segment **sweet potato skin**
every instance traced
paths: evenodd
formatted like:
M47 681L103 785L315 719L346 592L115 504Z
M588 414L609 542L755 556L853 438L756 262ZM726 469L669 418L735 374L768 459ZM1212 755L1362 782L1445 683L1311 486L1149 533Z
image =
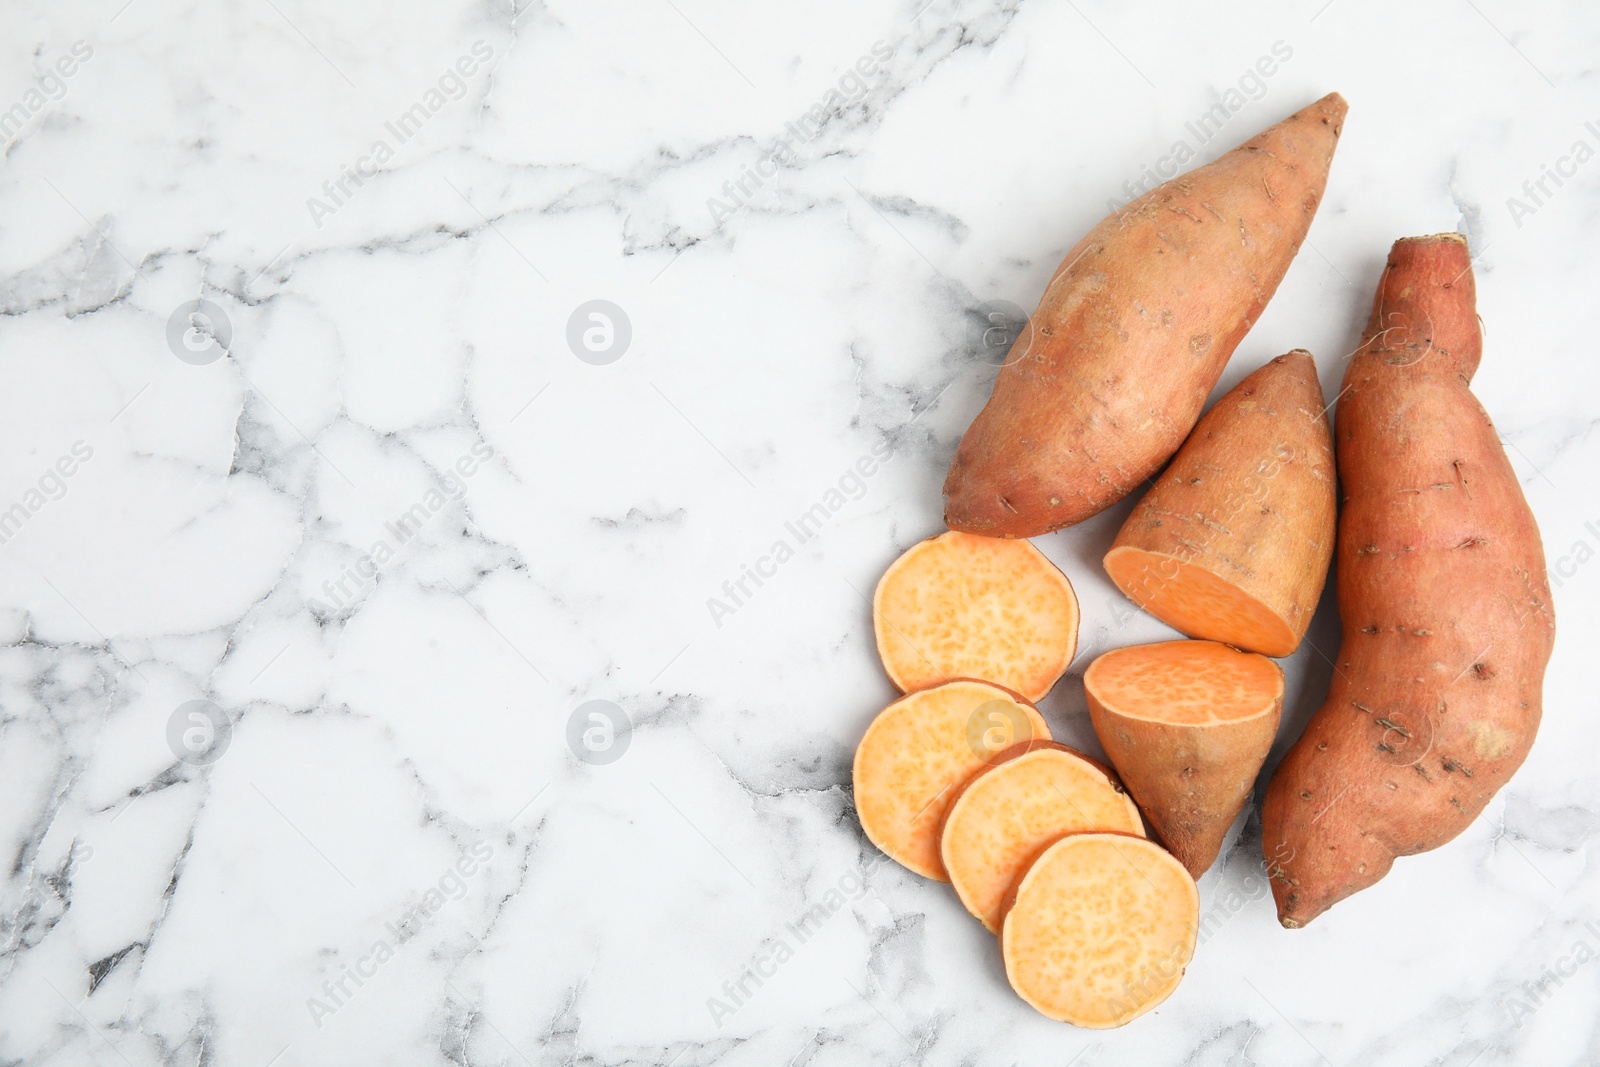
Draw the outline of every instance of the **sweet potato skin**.
M1162 555L1161 563L1146 567L1124 594L1191 637L1221 642L1276 658L1292 654L1305 634L1325 584L1335 539L1336 485L1332 436L1314 362L1309 352L1297 350L1272 360L1246 377L1202 418L1173 461L1125 521L1107 558L1127 548ZM1160 610L1161 587L1187 567L1201 567L1256 600L1282 626L1279 633L1257 634L1236 626L1176 618Z
M1127 495L1172 456L1192 428L1227 361L1282 280L1320 202L1347 107L1336 92L1298 112L1214 161L1151 191L1097 225L1066 255L997 378L991 398L962 439L945 480L946 524L953 529L992 536L1029 537L1083 521Z
M1469 252L1458 234L1398 240L1390 253L1362 344L1347 371L1334 425L1343 499L1336 553L1343 637L1329 696L1268 784L1263 811L1263 845L1281 924L1301 927L1337 902L1383 878L1395 858L1438 848L1466 828L1524 760L1540 720L1543 676L1554 638L1554 618L1538 528L1489 417L1468 388L1482 351Z

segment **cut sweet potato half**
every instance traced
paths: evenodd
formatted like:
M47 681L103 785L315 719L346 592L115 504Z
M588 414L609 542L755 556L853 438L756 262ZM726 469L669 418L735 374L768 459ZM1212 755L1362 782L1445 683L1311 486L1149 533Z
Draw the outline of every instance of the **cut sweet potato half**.
M1161 1003L1176 988L1193 953L1198 927L1199 898L1195 883L1181 863L1157 845L1144 839L1110 832L1069 835L1044 849L1022 874L1008 896L999 939L1008 978L1016 993L1047 1017L1083 1027L1101 1029L1121 1026Z
M1026 541L998 539L950 531L915 544L889 567L877 586L873 604L874 625L879 652L891 680L905 693L954 678L978 678L1001 685L1032 701L1043 697L1066 670L1076 651L1079 609L1071 583L1040 551Z
M941 858L951 884L965 907L992 932L998 932L1002 902L1022 869L1045 846L1068 832L1109 831L1145 836L1137 807L1108 768L1067 746L1054 741L1040 740L1017 744L999 754L958 788L946 810L940 840Z
M914 872L938 881L948 881L940 855L939 834L945 810L958 787L997 753L1020 741L1049 738L1049 729L1038 710L1009 690L980 681L957 680L910 694L891 704L874 719L856 750L853 769L854 800L865 835L886 854Z
M1098 657L1085 672L1084 681L1092 723L1113 765L1161 840L1197 879L1212 864L1230 827L1246 803L1278 728L1284 690L1283 671L1270 659L1213 642L1180 640L1118 649Z
M1245 378L1203 417L1170 465L1126 520L1103 564L1117 587L1145 610L1188 635L1278 657L1290 655L1300 643L1323 590L1334 545L1336 500L1333 442L1315 365L1309 353L1297 350L1272 360Z

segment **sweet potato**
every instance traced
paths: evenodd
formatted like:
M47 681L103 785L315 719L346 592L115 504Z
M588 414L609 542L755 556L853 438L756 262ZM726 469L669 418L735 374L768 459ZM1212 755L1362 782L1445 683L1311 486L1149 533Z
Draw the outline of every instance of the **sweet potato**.
M1268 658L1207 641L1175 641L1116 649L1097 658L1084 674L1091 723L1118 773L1165 846L1198 879L1214 862L1225 836L1245 804L1277 732L1284 690L1283 672Z
M1035 707L1008 690L980 681L957 680L912 693L892 703L871 722L856 751L853 768L854 801L864 833L878 848L909 869L933 880L948 881L940 855L940 830L945 810L958 786L996 754L1019 741L1050 738L1049 728Z
M1000 940L1007 976L1016 993L1049 1018L1093 1029L1121 1026L1161 1003L1176 987L1193 953L1198 927L1198 891L1190 875L1175 858L1148 840L1114 833L1088 833L1069 835L1044 849L1019 878L1009 895L1003 912Z
M874 627L881 658L892 681L905 693L954 678L977 678L1006 687L1033 701L1046 695L1075 655L1079 613L1071 583L1043 554L1025 541L1007 542L948 531L914 545L889 567L876 588L873 604Z
M1065 257L997 376L992 396L959 445L945 483L947 525L952 529L999 537L1028 537L1083 521L1119 500L1161 468L1190 432L1228 359L1282 280L1320 201L1347 104L1332 93L1205 166L1167 182L1096 225Z
M1109 831L1145 836L1139 811L1109 769L1074 749L1052 740L1022 742L1001 752L957 789L946 808L940 840L942 863L962 904L992 932L997 932L1003 899L1022 869L1041 848L1068 832Z
M1443 234L1397 241L1390 252L1363 341L1346 372L1334 426L1343 498L1337 544L1337 595L1344 633L1328 697L1270 780L1263 809L1263 846L1282 925L1296 928L1384 876L1396 858L1438 848L1466 828L1525 759L1540 719L1543 675L1553 642L1554 621L1539 531L1489 417L1468 387L1482 353L1469 252L1460 235Z
M1311 620L1325 582L1335 540L1336 494L1333 447L1322 393L1311 354L1298 350L1274 359L1245 378L1206 414L1156 483L1128 517L1103 563L1114 584L1146 611L1188 635L1276 657L1288 656L1297 648Z

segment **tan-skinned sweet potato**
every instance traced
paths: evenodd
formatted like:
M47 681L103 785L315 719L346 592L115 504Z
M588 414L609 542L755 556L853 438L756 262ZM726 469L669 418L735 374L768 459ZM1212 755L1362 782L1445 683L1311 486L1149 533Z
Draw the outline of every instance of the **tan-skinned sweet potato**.
M964 906L992 932L998 932L1001 905L1023 867L1046 845L1067 833L1109 831L1145 836L1140 812L1109 768L1064 744L1047 739L1017 743L1000 753L958 787L946 808L940 835L941 858L948 878Z
M1147 839L1114 833L1070 834L1044 849L1022 873L1003 905L1000 942L1008 979L1018 995L1049 1018L1096 1030L1124 1025L1166 999L1177 986L1193 953L1198 931L1199 896L1194 881L1175 858Z
M1230 356L1272 296L1302 242L1321 198L1347 106L1336 92L1289 117L1213 162L1163 184L1098 224L1066 255L999 373L991 397L958 446L945 483L946 523L952 529L997 537L1029 537L1083 521L1119 500L1155 473L1187 437Z
M1277 769L1267 789L1263 811L1263 846L1282 925L1301 927L1339 901L1383 878L1396 858L1437 848L1464 831L1525 759L1540 720L1543 675L1553 643L1554 621L1539 531L1490 419L1468 387L1482 354L1471 262L1465 240L1453 233L1396 241L1380 281L1363 344L1348 367L1334 422L1342 501L1336 552L1338 599L1344 634L1327 700Z
M1006 542L949 531L913 545L888 568L874 592L873 611L875 637L887 674L904 693L956 678L979 678L1011 689L1030 701L1042 698L1068 668L1076 650L1079 616L1078 602L1070 582L1036 547L1024 541Z
M1188 635L1275 657L1293 654L1310 623L1325 582L1335 540L1336 486L1332 437L1315 365L1309 353L1296 349L1251 373L1206 413L1174 459L1124 523L1103 563L1114 584L1146 611Z
M867 837L890 857L916 873L938 881L948 881L940 855L940 831L945 811L959 786L998 753L1021 741L1050 738L1049 728L1035 707L1009 690L985 682L962 679L914 692L890 704L870 724L854 755L852 783L858 818Z
M1175 641L1116 649L1097 658L1083 675L1092 725L1120 776L1165 846L1197 879L1214 863L1227 832L1246 803L1277 733L1284 692L1283 671L1268 658L1208 641Z

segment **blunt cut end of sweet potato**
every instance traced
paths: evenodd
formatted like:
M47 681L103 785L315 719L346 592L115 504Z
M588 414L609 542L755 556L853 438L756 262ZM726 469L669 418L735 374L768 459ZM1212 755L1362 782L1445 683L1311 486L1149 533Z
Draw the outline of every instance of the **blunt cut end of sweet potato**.
M1176 640L1113 650L1097 658L1085 673L1085 686L1104 707L1124 717L1187 726L1210 726L1267 716L1282 699L1284 684L1281 668L1263 656L1240 651L1212 641Z
M1105 1029L1124 1025L1162 1002L1176 988L1193 953L1198 930L1199 897L1195 883L1181 863L1153 842L1112 832L1069 835L1043 850L1016 882L1003 915L1000 941L1007 977L1017 994L1047 1017L1086 1028Z
M1097 831L1119 832L1144 837L1143 824L1137 808L1110 770L1072 748L1051 740L1019 743L999 755L962 785L946 810L941 838L941 857L950 882L964 906L992 932L998 932L1002 903L1018 875L1039 850L1064 834Z
M873 601L874 628L880 656L892 681L906 693L955 678L983 679L1005 687L1032 701L1042 698L1066 670L1075 655L1079 617L1077 600L1069 580L1037 549L1025 541L1000 540L952 531L924 540L896 559L879 582Z
M1096 659L1083 676L1092 723L1117 772L1162 841L1195 878L1204 873L1216 859L1227 833L1250 797L1257 776L1276 735L1284 691L1283 671L1270 659L1212 642L1181 640L1114 650Z
M917 874L939 881L948 881L940 854L940 831L945 811L959 786L993 757L1019 741L1050 738L1049 729L1037 709L1008 690L979 681L957 680L910 694L891 704L874 719L856 750L853 768L854 799L861 825L868 838L886 854Z
M1301 639L1287 621L1251 594L1196 563L1183 560L1171 554L1120 545L1108 552L1103 564L1113 583L1142 609L1184 633L1203 640L1221 641L1277 658L1292 654Z

